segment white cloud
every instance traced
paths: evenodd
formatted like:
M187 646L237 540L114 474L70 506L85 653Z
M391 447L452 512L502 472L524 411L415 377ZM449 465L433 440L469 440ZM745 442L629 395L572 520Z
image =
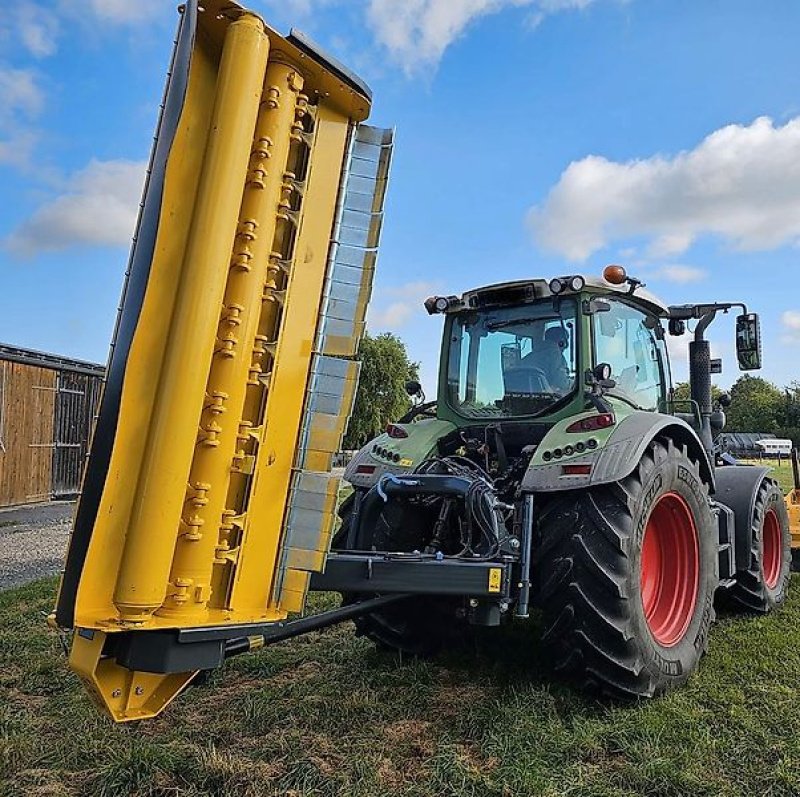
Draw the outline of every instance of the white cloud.
M39 140L39 135L36 131L29 129L4 130L0 129L0 164L9 164L17 166L27 166L30 162L34 148Z
M0 70L0 121L6 121L19 114L30 118L37 115L42 109L44 102L44 95L37 82L37 78L33 70L23 69L5 68Z
M44 94L39 86L36 73L29 69L0 68L0 164L27 165L39 136L33 127L32 122L40 113L44 105Z
M367 20L379 43L387 48L394 59L404 66L407 72L413 72L426 66L437 64L447 47L461 35L471 23L480 18L511 8L528 8L532 13L533 22L538 23L545 15L568 9L585 8L595 0L409 0L399 3L394 0L369 0L367 11Z
M101 20L116 24L137 24L158 16L164 9L163 0L89 0L88 5L90 10Z
M691 266L679 264L674 264L663 266L653 273L653 278L662 279L671 282L682 284L692 283L702 281L708 277L708 272L702 269Z
M49 9L45 9L32 2L24 2L15 6L14 13L16 20L16 26L22 43L33 56L39 58L50 56L56 51L59 22L57 16Z
M396 329L403 326L416 314L422 312L424 300L430 296L435 294L439 285L435 283L416 281L392 288L384 289L381 293L381 300L392 299L380 309L373 304L369 307L368 324L371 329Z
M92 160L84 169L73 175L69 181L70 190L43 205L5 240L5 246L21 256L31 256L43 251L61 250L75 245L101 245L124 246L129 244L136 220L146 167L146 163L121 160L103 161Z
M525 21L529 27L535 27L547 16L561 11L586 8L597 0L402 0L361 0L357 4L351 0L260 0L260 4L274 8L285 16L308 17L323 7L363 7L367 23L379 46L386 49L392 59L403 67L409 75L427 67L436 66L447 48L466 31L471 24L481 18L509 9L526 9L528 13Z
M800 116L777 128L768 117L760 117L748 126L731 124L712 133L694 149L669 157L659 156L619 163L594 154L569 165L542 204L530 211L527 219L536 241L544 248L580 262L610 243L639 235L650 239L649 256L654 257L681 255L700 235L714 234L741 250L765 250L800 241Z
M337 0L260 0L260 4L265 5L293 18L310 16L313 11L318 9L336 4Z
M783 338L783 342L793 344L800 343L800 311L788 310L782 313L781 321L784 333Z

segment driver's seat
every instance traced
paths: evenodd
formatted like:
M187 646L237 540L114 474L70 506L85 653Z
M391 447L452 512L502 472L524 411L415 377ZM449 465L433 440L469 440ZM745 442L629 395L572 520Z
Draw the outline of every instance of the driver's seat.
M527 394L552 393L553 391L544 371L540 367L520 365L506 370L503 374L505 394Z

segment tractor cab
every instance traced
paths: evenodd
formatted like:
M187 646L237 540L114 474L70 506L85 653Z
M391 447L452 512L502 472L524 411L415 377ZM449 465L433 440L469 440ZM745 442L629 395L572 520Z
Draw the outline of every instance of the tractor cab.
M445 314L437 416L461 425L518 420L554 421L583 410L587 402L586 393L601 376L607 384L607 393L634 409L654 411L665 408L670 390L670 372L662 320L669 316L669 308L647 292L632 290L627 279L621 285L577 275L549 280L534 280L494 285L470 291L459 297L434 297L425 303L429 312Z

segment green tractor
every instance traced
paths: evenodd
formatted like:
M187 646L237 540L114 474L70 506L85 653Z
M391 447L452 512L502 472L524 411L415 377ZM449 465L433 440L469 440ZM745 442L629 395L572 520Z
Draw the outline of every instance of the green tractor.
M411 412L358 452L344 473L354 492L340 507L342 522L323 574L312 576L311 589L339 591L358 631L388 650L429 656L472 625L492 627L539 609L544 630L541 642L556 671L599 693L635 698L652 696L685 682L705 653L718 599L756 613L767 613L784 601L790 581L790 532L783 495L767 468L737 465L715 451L714 436L724 425L727 396L712 403L711 377L722 365L712 358L704 333L718 313L741 307L736 323L736 352L743 371L761 367L759 319L738 302L666 306L617 266L609 266L602 280L577 275L499 284L425 301L427 312L445 316L437 401L426 403L416 382L407 386L418 402ZM673 398L666 335L682 335L694 319L694 338L689 344L691 400L680 403Z

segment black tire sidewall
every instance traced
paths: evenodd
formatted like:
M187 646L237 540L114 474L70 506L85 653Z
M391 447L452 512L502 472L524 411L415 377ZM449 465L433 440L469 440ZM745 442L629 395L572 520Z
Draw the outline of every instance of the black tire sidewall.
M630 601L630 620L635 637L638 641L645 666L657 682L663 685L680 684L690 675L706 648L709 631L714 619L713 599L718 583L717 527L707 497L707 490L691 460L676 448L664 449L660 455L657 443L654 448L655 466L650 473L642 473L642 488L632 514L632 528L628 582ZM646 619L641 594L641 573L642 543L648 519L659 499L669 493L676 493L686 502L694 519L697 534L699 566L697 597L693 614L684 636L676 644L666 647L658 643L653 636Z
M761 511L756 510L756 515L753 520L753 531L758 552L758 565L760 578L764 589L764 596L769 609L773 608L782 604L787 596L791 575L791 537L788 514L785 503L784 497L778 485L770 480L766 485L766 493ZM770 510L775 510L781 528L782 548L782 558L780 575L774 588L770 588L767 584L764 571L764 528L767 515Z

